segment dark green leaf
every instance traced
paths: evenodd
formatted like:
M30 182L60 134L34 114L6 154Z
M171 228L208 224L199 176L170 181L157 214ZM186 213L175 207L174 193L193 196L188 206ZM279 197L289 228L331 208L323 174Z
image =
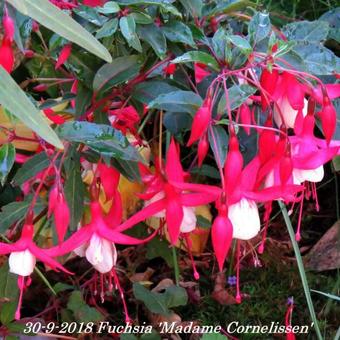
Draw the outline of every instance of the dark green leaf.
M333 39L339 43L340 43L340 7L337 7L323 14L319 19L319 21L326 21L329 25L329 33L327 38L329 39Z
M202 12L203 16L208 16L209 18L219 13L224 13L226 14L241 10L249 6L253 7L254 3L250 1L244 0L231 0L227 1L219 1L217 5L214 3L208 3L210 4L204 6Z
M14 183L15 183L20 186L21 185L26 181L35 176L35 175L49 166L50 162L45 152L41 152L33 156L23 164L21 168L18 170L13 179Z
M142 25L150 24L154 22L153 18L145 13L138 12L134 12L130 14L134 19L137 25L138 24L144 24Z
M125 137L120 131L114 129L108 125L98 124L86 122L68 122L59 126L57 130L60 137L71 142L77 142L85 144L95 151L105 156L106 156L128 160L132 160L136 161L140 160L140 156L135 148L131 146Z
M231 43L239 48L242 52L243 53L248 56L252 51L252 48L249 43L246 39L240 36L236 35L229 35L231 36L227 36L227 38Z
M181 287L173 285L166 288L164 295L165 295L165 300L167 307L171 308L181 306L183 306L187 304L188 297L185 289Z
M94 79L93 83L93 87L95 91L102 89L105 85L105 89L118 85L132 78L137 75L140 69L141 65L141 60L139 56L133 55L125 57L121 57L114 59L112 63L103 65L97 72Z
M169 243L163 239L158 238L154 237L150 242L149 241L146 247L147 251L146 255L147 259L151 260L155 258L160 257L164 259L169 267L173 267L173 261L172 252L169 246Z
M74 286L60 282L56 283L53 287L53 289L57 295L59 292L63 292L67 290L74 290L75 288Z
M118 20L117 18L113 18L105 23L97 32L96 34L96 38L99 39L113 35L116 31L118 27Z
M256 88L246 84L241 84L243 85L234 85L230 88L228 90L228 96L230 103L230 109L233 110L237 108L243 104L247 99L250 96L256 92ZM218 106L217 111L220 115L227 112L226 107L226 98L224 94L223 94L220 100Z
M138 37L136 33L136 26L134 18L130 15L121 18L119 22L120 29L122 34L126 40L129 46L130 46L139 52L142 52L142 47Z
M251 45L256 44L265 38L268 37L271 31L271 25L269 15L269 13L263 12L257 12L252 18L248 26L248 31L250 38Z
M16 155L15 147L10 143L9 143L2 145L0 148L0 182L3 186L6 180L7 176L11 170L15 160L15 153Z
M19 290L18 291L17 280L17 275L14 274L9 272L9 267L7 263L0 267L0 297L2 298L6 298L10 300L14 300L17 298Z
M107 14L118 13L120 10L120 8L118 4L114 1L109 1L105 3L103 7L96 8L99 13Z
M222 126L216 125L214 125L209 131L208 135L210 146L213 151L215 159L216 159L216 163L221 165L223 167L225 162L228 148L228 136L225 130Z
M197 110L202 104L202 98L194 92L188 91L175 91L166 94L162 94L148 104L148 108L154 108L168 111L177 112L185 112L189 113L194 114Z
M138 29L138 34L142 40L146 41L153 49L158 56L158 57L162 59L165 57L167 50L166 40L164 35L162 31L155 24L152 24L148 25L140 25Z
M75 43L106 61L110 63L112 59L110 54L105 47L98 42L88 31L79 24L70 16L59 9L47 0L7 0L12 5L19 11L25 15L29 16L49 29L70 41Z
M142 103L147 104L148 104L153 100L159 96L159 95L164 94L178 90L179 89L169 84L164 81L160 81L154 80L156 81L149 81L141 83L135 86L132 93L132 97Z
M12 321L14 320L17 306L17 301L11 301L13 302L8 302L1 305L0 318L0 320L3 325L7 325Z
M92 91L81 82L78 82L77 91L77 95L75 101L75 117L78 118L83 115L86 111L86 109L91 103L92 95L93 95Z
M162 30L166 37L168 39L173 42L178 42L190 45L190 46L195 47L195 43L193 39L192 33L189 27L183 23L179 21L171 20L166 25L162 26Z
M128 5L152 5L159 6L166 12L172 13L174 15L180 17L182 16L175 6L172 5L169 1L163 0L120 0L116 3L127 6Z
M303 41L314 42L320 42L326 39L329 31L329 26L327 22L323 21L300 21L291 23L283 27L282 32L289 40Z
M330 50L318 43L298 42L296 46L292 50L299 55L303 60L308 72L317 75L330 75L339 70L340 64L339 58Z
M63 149L63 145L53 130L48 124L46 119L27 97L26 95L7 72L0 65L0 104L4 106L8 111L22 121L26 126L30 128L40 136L47 141L58 148Z
M85 191L84 184L82 180L81 173L80 156L76 149L74 153L73 151L70 156L70 160L71 168L67 169L67 175L65 183L64 190L69 209L70 209L70 230L76 230L79 222L82 216L84 208L84 203Z
M89 306L88 306L84 300L80 291L76 291L72 292L67 305L67 308L72 311L76 320L80 322L80 321L85 323L92 322L98 322L104 320L104 316L96 309Z
M191 116L187 113L181 112L166 112L163 118L163 123L166 128L173 134L176 134L182 131L182 130L189 129L191 125L192 121L192 120Z
M207 65L217 71L219 70L219 66L216 60L209 54L205 52L199 51L190 51L176 58L171 62L174 63L179 63L196 62L201 63Z
M18 202L13 202L6 205L2 207L2 211L0 213L0 233L5 233L8 228L14 223L24 218L27 212L29 205L31 204L32 196L26 196L24 201ZM38 200L38 201L34 207L35 214L39 214L46 207L42 202Z
M80 6L79 6L73 10L77 15L89 22L97 26L101 27L107 20L108 19L104 16L99 15L98 11L94 8L88 6L84 6L82 5Z
M203 4L202 0L180 0L180 1L183 6L194 18L201 17Z
M112 165L125 177L129 180L133 182L140 182L141 180L138 164L137 162L122 160L124 159L112 159Z

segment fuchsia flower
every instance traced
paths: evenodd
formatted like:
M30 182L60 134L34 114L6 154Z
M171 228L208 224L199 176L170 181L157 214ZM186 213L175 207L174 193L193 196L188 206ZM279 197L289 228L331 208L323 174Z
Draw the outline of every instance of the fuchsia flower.
M0 255L10 254L9 261L10 272L19 275L18 280L18 284L20 291L20 296L17 309L15 315L15 319L20 319L20 312L22 301L23 291L30 283L30 279L27 279L25 284L25 278L30 276L35 268L36 260L37 259L44 263L56 271L61 270L69 274L72 274L70 272L57 262L48 254L47 249L41 249L33 242L34 226L31 224L25 224L22 231L20 239L12 244L8 244L0 243Z
M164 71L165 75L173 75L175 73L176 69L176 64L170 63L168 65L163 68L163 73Z
M13 72L14 62L14 53L12 48L12 44L14 39L15 29L14 22L13 20L8 14L7 8L5 7L4 15L2 21L4 32L2 43L0 47L0 66L1 66L9 73Z
M164 172L157 164L155 175L151 174L145 167L141 166L142 174L142 178L147 187L146 192L138 196L149 201L145 208L138 212L127 220L118 228L119 230L128 228L146 219L151 216L156 216L161 213L159 216L165 216L166 221L171 243L176 244L180 234L181 230L185 231L193 220L192 212L189 208L206 204L217 199L221 192L219 188L212 186L188 183L184 181L185 174L181 165L179 155L175 141L172 139L169 147ZM182 225L184 217L190 222L186 226Z
M120 177L120 173L115 169L112 167L107 166L105 163L101 162L97 164L97 169L106 197L107 200L110 200L116 195Z
M72 49L72 45L73 44L69 43L64 46L63 47L60 53L56 63L55 68L57 70L66 62L71 54Z
M53 109L49 108L45 109L43 111L47 118L53 122L55 124L60 125L64 123L65 123L66 119L60 115L56 113Z
M191 133L187 146L191 146L192 144L198 140L203 137L203 135L207 132L209 125L210 124L212 115L211 100L210 94L208 94L207 98L204 100L203 105L199 108L194 117L192 125Z
M94 7L98 6L102 6L105 2L104 0L83 0L83 4L87 6Z
M205 133L199 141L198 144L198 166L201 167L205 158L207 154L209 149L209 145L207 135L207 133Z
M116 253L115 248L115 244L135 245L146 242L152 238L155 234L143 240L140 240L124 234L120 232L129 228L119 228L117 227L120 221L118 219L121 214L121 207L115 206L112 208L113 212L108 215L110 219L104 217L99 203L94 201L90 203L91 213L91 219L90 223L82 227L63 243L47 250L47 253L52 256L60 256L71 252L77 249L78 253L83 254L85 249L86 259L99 271L102 273L106 273L112 270L112 269L115 264L115 260ZM108 263L112 264L109 267Z
M198 84L204 80L205 78L211 74L212 73L206 70L207 66L207 65L200 63L194 63L194 68L195 78L196 84Z
M62 191L61 192L56 184L50 191L48 206L48 215L49 217L53 214L57 234L59 242L62 242L66 234L69 225L70 219L70 212L69 208Z
M113 127L119 130L124 134L126 134L129 130L132 134L137 135L137 132L135 126L140 120L139 114L138 113L135 108L131 105L129 106L117 109L113 109L108 111L109 115L109 119Z

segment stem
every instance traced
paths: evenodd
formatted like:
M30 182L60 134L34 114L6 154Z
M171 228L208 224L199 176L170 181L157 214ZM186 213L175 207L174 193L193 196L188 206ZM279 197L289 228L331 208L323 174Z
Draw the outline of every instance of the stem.
M178 263L176 248L174 245L172 248L172 253L173 261L175 276L175 282L178 287L179 285L179 275L180 273Z
M311 318L314 323L315 330L318 340L323 340L323 337L321 333L316 315L310 293L310 291L305 271L301 255L297 241L295 239L295 235L288 213L285 205L282 201L278 201L280 208L284 218L285 222L293 247L301 280L303 287L306 300Z

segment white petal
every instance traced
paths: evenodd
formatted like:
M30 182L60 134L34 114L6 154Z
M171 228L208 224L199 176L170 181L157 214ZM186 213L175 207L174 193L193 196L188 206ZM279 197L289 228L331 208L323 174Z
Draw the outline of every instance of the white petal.
M13 252L10 254L9 259L9 264L10 272L19 275L23 276L27 276L31 275L35 267L36 263L36 259L34 255L28 250L24 250L26 251Z
M86 242L85 244L83 244L77 248L72 251L77 255L81 257L85 257L87 246Z
M86 251L86 257L88 261L92 264L95 269L102 273L106 273L112 270L114 264L113 255L114 257L112 244L107 240L102 238L95 234L94 234L91 239L88 247Z
M180 231L186 233L193 231L195 229L197 220L195 213L195 209L192 207L185 207L184 205L183 210L183 219L180 227Z
M150 200L146 200L144 204L145 208L146 207L152 203L156 202L165 197L165 195L163 191L161 191L159 192L153 196ZM159 212L152 216L160 218L165 218L166 214L165 209Z
M228 210L228 216L233 226L233 238L244 240L248 240L254 237L259 233L260 229L260 221L258 209L256 204L254 201L243 198L240 201L230 206Z
M285 95L283 98L278 100L277 103L280 109L286 125L289 128L294 128L296 117L298 113L298 111L293 109L290 104L287 97ZM277 126L280 127L282 123L281 115L279 113L275 105L274 110L274 119ZM302 111L303 112L303 116L306 116L307 112L308 101L304 98L304 107Z
M300 183L302 183L305 181L314 182L314 183L322 181L322 180L324 176L324 169L322 165L321 166L315 169L303 170L305 169L293 169L293 174L294 182L296 181Z

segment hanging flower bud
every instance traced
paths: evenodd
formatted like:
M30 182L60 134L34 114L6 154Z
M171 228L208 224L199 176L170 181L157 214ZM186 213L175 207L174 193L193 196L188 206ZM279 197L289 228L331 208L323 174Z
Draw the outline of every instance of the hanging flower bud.
M98 6L102 6L104 1L102 0L84 0L83 3L85 6L94 7Z
M1 66L9 73L13 72L15 58L14 60L14 54L12 48L12 44L10 40L5 37L4 36L2 43L0 47L0 66Z
M103 186L106 197L107 200L111 200L113 198L118 186L120 177L120 173L115 169L112 167L107 166L105 163L100 162L98 165L98 171L100 176L101 182Z
M244 104L242 104L239 109L240 117L241 124L250 125L251 123L251 118L252 114L250 109L248 105ZM250 127L248 126L243 126L243 128L247 134L248 136L250 133Z
M211 109L211 99L209 94L208 96L203 103L203 105L199 108L194 117L192 125L191 133L187 146L190 146L195 142L201 138L202 138L203 134L205 134L209 126L211 119L212 114Z
M218 215L215 219L212 226L211 231L212 243L213 247L220 271L222 271L225 260L232 242L233 234L233 226L226 214L226 209L225 207L220 210Z
M36 53L32 50L25 50L24 52L24 56L27 58L33 58L35 54Z
M69 43L64 46L61 51L58 59L56 63L55 68L56 70L60 68L68 59L71 53L72 49L72 44Z
M15 29L15 27L13 19L8 15L8 11L6 7L5 10L3 20L3 24L4 34L7 39L12 43L14 39Z
M325 97L322 111L319 113L321 120L323 132L326 140L328 144L329 144L334 134L336 127L336 112L334 107L330 101L328 97Z
M64 240L70 220L70 211L67 203L63 194L59 192L57 199L57 201L54 208L54 218L56 229L57 235L60 243Z
M294 110L302 110L304 107L304 100L305 94L303 84L299 83L295 76L287 72L284 72L282 76L284 85L285 85L286 93L289 103Z
M170 63L168 65L163 68L164 74L167 75L173 75L175 73L176 69L176 64Z
M196 63L194 64L194 68L195 78L196 84L198 84L204 80L205 78L211 74L212 73L206 70L207 66L207 65L200 63Z
M34 87L33 88L34 91L39 92L45 92L48 88L49 87L45 84L41 84L37 85Z
M58 195L59 191L57 186L55 185L50 191L49 195L48 206L48 216L49 218L52 214L56 206L58 198Z
M277 70L274 70L271 72L266 69L264 69L261 75L260 81L261 87L267 92L265 93L261 93L261 97L262 109L264 111L266 110L270 102L270 98L267 97L273 95L276 89L277 83L279 78L279 74Z
M199 140L198 147L198 166L201 167L204 160L206 156L209 149L209 145L207 137L207 134L203 134L205 135Z

